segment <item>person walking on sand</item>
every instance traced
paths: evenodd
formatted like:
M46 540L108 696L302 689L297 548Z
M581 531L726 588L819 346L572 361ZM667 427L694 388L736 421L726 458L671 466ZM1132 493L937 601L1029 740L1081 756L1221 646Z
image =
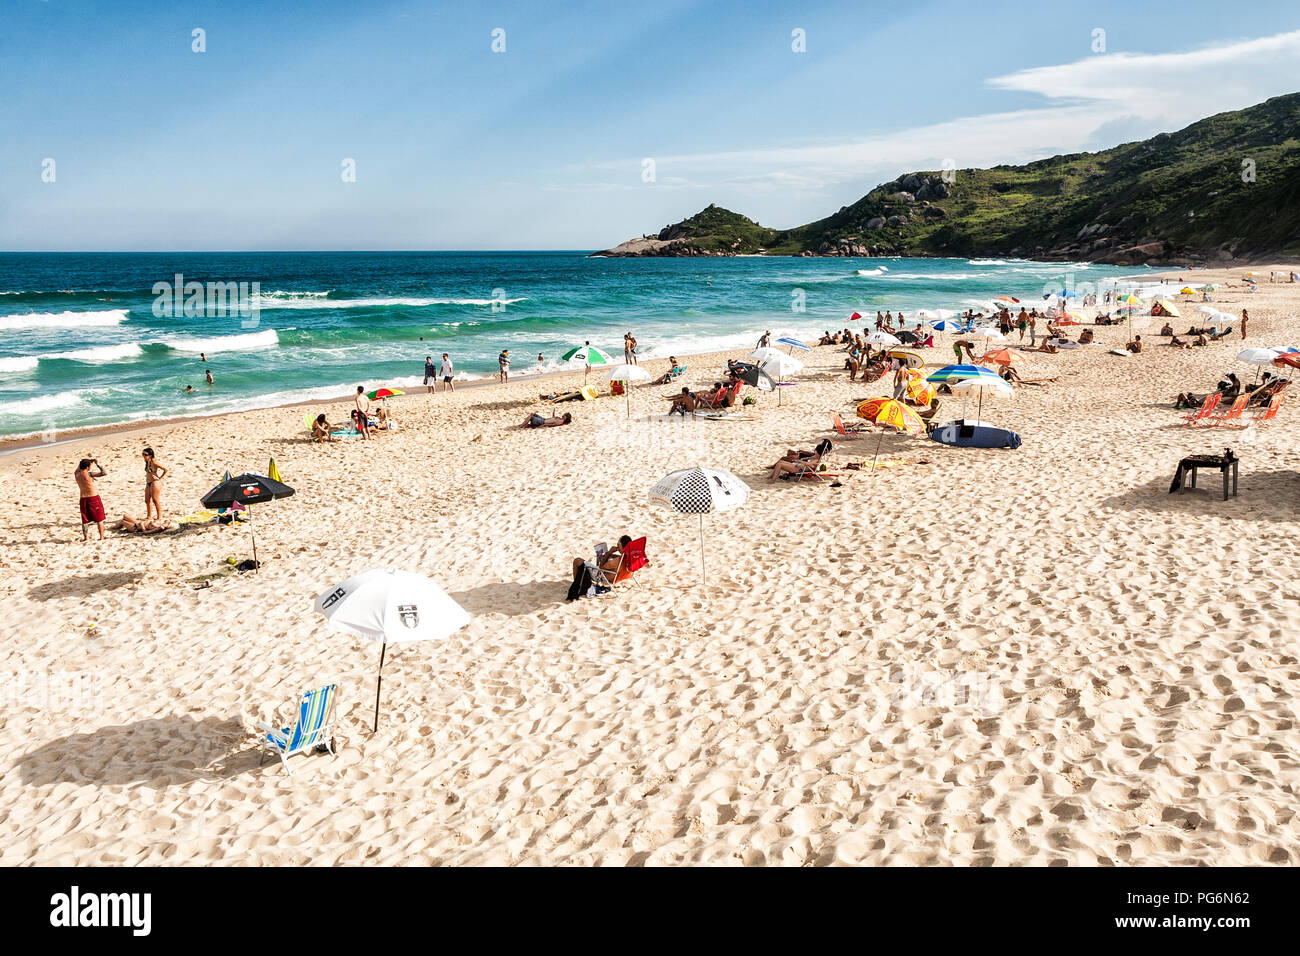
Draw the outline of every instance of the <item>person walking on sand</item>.
M168 469L157 462L154 451L151 447L146 447L142 452L145 474L145 488L146 520L153 516L161 521L161 480L168 474Z
M92 523L97 524L100 540L105 539L104 530L105 510L94 480L105 476L106 472L99 464L97 458L85 458L80 460L74 475L80 493L79 506L84 541L88 541L88 526Z
M1242 309L1241 326L1241 338L1244 340L1247 334L1247 323L1249 318L1247 309Z
M454 392L454 367L448 353L442 353L440 370L443 391L450 391Z
M423 380L425 386L428 394L432 394L436 391L437 377L437 371L434 365L432 355L427 355L426 357Z
M508 376L510 363L509 354L509 349L504 349L498 356L499 371L498 375L499 383L504 384L508 383Z

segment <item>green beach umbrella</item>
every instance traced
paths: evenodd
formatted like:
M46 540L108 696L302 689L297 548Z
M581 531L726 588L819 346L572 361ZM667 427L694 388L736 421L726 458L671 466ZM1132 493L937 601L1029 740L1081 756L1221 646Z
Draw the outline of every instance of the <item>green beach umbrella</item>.
M561 361L568 362L580 361L589 366L606 365L613 365L613 360L609 354L596 347L585 344L570 349L561 355Z

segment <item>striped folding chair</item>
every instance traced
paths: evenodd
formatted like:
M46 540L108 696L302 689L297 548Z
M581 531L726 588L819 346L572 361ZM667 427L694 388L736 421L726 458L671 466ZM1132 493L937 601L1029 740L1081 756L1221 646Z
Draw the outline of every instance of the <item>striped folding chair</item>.
M258 723L258 728L266 733L259 738L265 751L273 752L279 756L287 773L291 774L287 758L295 754L309 751L323 745L331 755L336 755L332 733L334 722L334 710L338 689L336 683L302 694L297 722L292 726L278 730L265 723Z

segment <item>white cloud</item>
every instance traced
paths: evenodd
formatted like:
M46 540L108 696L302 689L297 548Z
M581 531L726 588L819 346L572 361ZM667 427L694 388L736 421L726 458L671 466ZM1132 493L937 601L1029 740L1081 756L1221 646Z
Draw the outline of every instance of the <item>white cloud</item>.
M1100 149L1178 128L1215 113L1249 106L1298 87L1294 65L1300 58L1300 31L1234 42L1178 53L1151 54L1117 53L1095 55L1076 62L1024 70L986 81L992 88L1037 93L1053 102L1046 106L969 117L837 142L810 143L657 157L659 171L703 187L731 187L741 192L768 193L778 186L800 191L821 191L841 183L887 181L903 171L940 168L946 158L963 168L1027 162L1058 153ZM610 169L628 165L629 159L584 167Z

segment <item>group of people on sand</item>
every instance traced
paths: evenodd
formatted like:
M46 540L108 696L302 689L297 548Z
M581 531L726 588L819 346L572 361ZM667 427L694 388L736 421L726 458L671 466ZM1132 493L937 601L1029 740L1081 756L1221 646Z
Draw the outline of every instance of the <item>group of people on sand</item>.
M373 403L364 391L364 386L357 385L353 408L350 412L348 423L331 424L324 413L316 415L311 428L311 441L319 443L332 442L337 435L349 435L369 441L374 431L392 431L395 427L394 417L385 400L381 399Z
M1177 409L1192 409L1201 407L1207 399L1218 393L1221 401L1234 402L1243 394L1249 395L1246 407L1263 407L1268 405L1275 396L1288 386L1290 380L1276 376L1269 372L1264 372L1257 383L1243 384L1234 372L1229 372L1218 382L1214 391L1201 395L1189 391L1178 395L1173 406Z
M147 516L141 520L125 514L114 526L114 530L147 533L154 533L170 529L173 525L163 520L161 508L162 483L170 471L158 461L152 447L145 447L142 452L144 471L144 496ZM82 458L73 475L79 492L79 513L84 541L89 539L89 527L96 524L100 540L104 539L105 508L96 481L108 474L96 458Z

